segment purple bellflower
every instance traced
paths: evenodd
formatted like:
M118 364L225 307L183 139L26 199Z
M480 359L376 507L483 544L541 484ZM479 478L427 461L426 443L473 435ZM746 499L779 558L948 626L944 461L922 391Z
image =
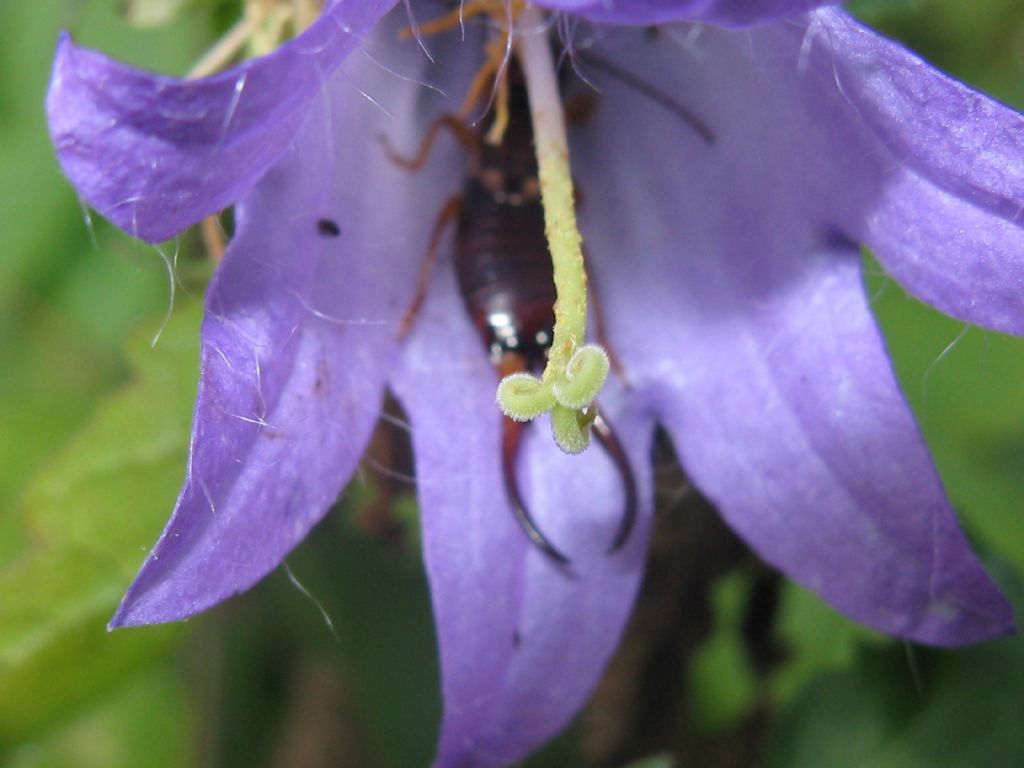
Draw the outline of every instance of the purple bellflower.
M642 499L640 521L623 552L604 553L624 504L619 476L601 450L563 456L543 429L530 429L519 463L524 493L544 532L572 558L576 578L568 578L518 530L503 488L495 375L443 259L411 336L399 343L395 329L411 302L429 234L444 200L462 187L466 153L452 141L439 141L423 171L410 174L387 159L377 136L410 153L438 115L455 111L482 59L483 24L425 39L437 63L397 33L409 20L390 0L339 0L302 34L272 54L203 80L185 81L136 71L61 39L48 98L49 124L63 169L84 199L128 233L158 242L235 203L236 233L207 293L200 382L186 482L172 517L113 619L112 627L185 619L253 585L281 562L326 512L352 475L376 422L386 386L395 391L411 420L424 546L439 639L445 708L437 766L496 766L517 760L565 726L589 694L620 636L641 578L653 501L648 449L656 423L667 428L690 479L761 556L846 614L876 629L922 643L957 646L1012 632L1011 610L968 547L895 377L865 294L858 244L864 242L905 290L951 316L997 331L1024 335L1024 117L943 75L823 1L802 0L545 0L576 40L687 106L715 133L710 146L670 111L618 79L604 78L595 114L572 132L572 168L585 194L580 221L610 338L631 382L610 381L601 399L631 457ZM445 10L420 4L421 20Z

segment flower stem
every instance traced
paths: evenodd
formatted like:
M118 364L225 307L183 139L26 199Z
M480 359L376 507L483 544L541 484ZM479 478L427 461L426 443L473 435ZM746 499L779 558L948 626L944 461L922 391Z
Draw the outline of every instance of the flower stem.
M584 450L589 442L589 428L596 414L592 404L608 373L608 357L600 347L585 344L587 301L587 281L581 244L582 240L576 222L574 196L565 123L554 62L542 14L535 8L527 5L518 18L520 30L516 50L526 82L532 120L547 241L552 262L556 297L554 308L555 322L552 346L542 378L533 385L528 385L520 374L514 382L506 378L498 388L498 403L507 416L522 420L533 418L541 405L550 404L545 410L551 410L555 440L564 451L575 453Z

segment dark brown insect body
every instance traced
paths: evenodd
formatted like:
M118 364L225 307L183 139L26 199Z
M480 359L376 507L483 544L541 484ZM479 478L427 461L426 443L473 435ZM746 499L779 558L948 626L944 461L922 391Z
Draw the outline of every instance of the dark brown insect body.
M533 370L543 368L553 329L555 293L551 262L548 254L529 109L519 67L513 59L509 73L509 121L500 144L491 144L480 137L463 190L456 232L454 262L460 291L468 312L489 347L496 363L506 354L520 359L512 367Z
M555 291L546 235L527 93L517 61L510 61L508 75L508 122L500 142L494 145L484 139L490 123L485 123L477 136L458 212L454 259L460 291L466 307L502 376L518 371L542 372L553 336ZM535 524L519 492L516 469L518 450L524 425L505 418L502 446L503 472L507 492L518 521L532 541L555 561L567 565L568 559L548 541ZM636 512L636 483L623 449L606 422L598 416L592 431L614 462L621 477L626 498L622 522L608 552L615 552L625 543L632 529Z

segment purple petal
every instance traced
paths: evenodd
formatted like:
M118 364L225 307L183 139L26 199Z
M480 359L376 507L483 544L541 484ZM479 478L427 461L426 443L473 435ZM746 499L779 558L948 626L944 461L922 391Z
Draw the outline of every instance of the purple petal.
M50 130L62 168L86 202L129 233L153 242L167 239L200 219L237 201L282 154L301 124L306 106L321 92L330 75L391 6L394 0L344 0L335 3L307 31L272 54L206 79L186 81L129 68L98 53L75 46L66 34L59 41L47 102Z
M875 34L841 12L818 13L816 36L827 77L837 83L852 109L848 113L865 124L882 144L874 160L881 170L873 208L852 233L870 245L888 271L911 293L946 313L989 328L1019 334L1024 330L1024 116L940 73L898 45Z
M631 53L640 57L635 63L615 48L625 45L622 37L607 33L604 47L702 117L722 140L716 144L717 174L732 173L745 187L736 193L752 204L755 197L784 215L819 221L820 230L835 229L874 248L883 264L915 295L957 318L1002 331L1024 334L1024 117L937 73L911 54L851 21L839 11L823 10L796 21L765 26L740 34L704 27L670 27ZM666 121L678 131L682 120Z
M330 105L317 102L287 153L237 209L238 231L208 293L202 345L202 376L187 480L172 518L112 622L114 626L167 621L186 617L246 588L275 567L325 513L351 475L376 420L385 380L396 357L398 320L411 303L419 258L436 212L422 201L451 186L458 176L452 148L437 148L437 162L412 175L389 161L373 137L384 131L402 145L414 145L443 102L416 82L403 80L361 56L346 64L329 85ZM361 94L376 93L394 113L394 119Z
M744 27L802 13L823 6L836 4L842 0L612 0L544 0L541 4L551 9L585 17L593 22L632 25L646 25L677 21L699 21L726 27Z
M1013 627L1011 610L984 572L962 534L911 415L893 377L886 352L865 302L857 250L819 254L799 283L776 295L745 295L749 307L732 320L734 326L697 346L692 339L668 339L665 345L689 343L692 347L675 361L681 373L702 369L681 386L664 389L661 410L685 466L697 485L718 505L731 526L769 561L855 619L886 632L929 644L960 645L1008 633Z
M584 192L583 226L614 342L639 397L654 401L695 484L716 503L732 526L765 558L851 616L880 630L928 643L955 645L1003 634L1013 627L1009 607L985 574L960 531L915 424L900 393L863 294L857 249L832 232L832 216L848 214L864 201L839 195L835 187L850 184L859 195L856 167L836 149L848 133L829 119L833 103L821 97L822 122L810 121L797 78L801 36L787 42L788 27L743 34L710 31L689 51L637 34L608 38L605 49L698 113L716 132L713 145L702 141L668 109L618 82L600 81L603 102L574 145L574 164Z
M515 522L504 491L500 465L501 415L493 401L497 378L457 296L449 265L443 266L431 289L431 298L405 353L396 388L411 419L423 526L424 547L440 645L445 712L436 768L464 768L505 765L521 758L563 728L584 703L616 645L638 589L648 539L650 479L644 458L651 434L650 418L616 409L623 400L609 396L602 401L633 460L643 501L641 520L624 550L612 556L605 555L624 509L620 479L598 446L581 456L565 456L555 448L546 423L530 426L520 465L526 498L543 531L572 558L575 577L568 576L531 545Z

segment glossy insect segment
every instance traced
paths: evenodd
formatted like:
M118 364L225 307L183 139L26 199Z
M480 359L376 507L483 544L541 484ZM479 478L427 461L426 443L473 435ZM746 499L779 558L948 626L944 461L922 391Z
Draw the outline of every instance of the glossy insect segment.
M545 223L529 100L522 69L513 57L498 84L499 103L478 126L470 127L462 116L445 115L431 127L415 157L406 159L388 150L394 161L414 171L426 162L430 148L441 129L448 129L466 148L470 157L462 193L446 202L431 236L418 291L399 333L408 332L423 300L428 276L447 226L455 223L454 262L460 294L501 376L538 374L545 369L555 335L556 288ZM629 461L611 426L600 415L591 393L581 405L560 409L578 422L576 432L593 434L616 467L624 492L623 517L607 551L613 554L626 543L636 520L636 484ZM540 530L520 492L517 465L524 424L505 416L502 439L502 468L507 495L517 520L532 542L555 562L568 566L569 560ZM570 353L582 343L582 323L573 335ZM469 98L463 108L466 113L476 105Z

